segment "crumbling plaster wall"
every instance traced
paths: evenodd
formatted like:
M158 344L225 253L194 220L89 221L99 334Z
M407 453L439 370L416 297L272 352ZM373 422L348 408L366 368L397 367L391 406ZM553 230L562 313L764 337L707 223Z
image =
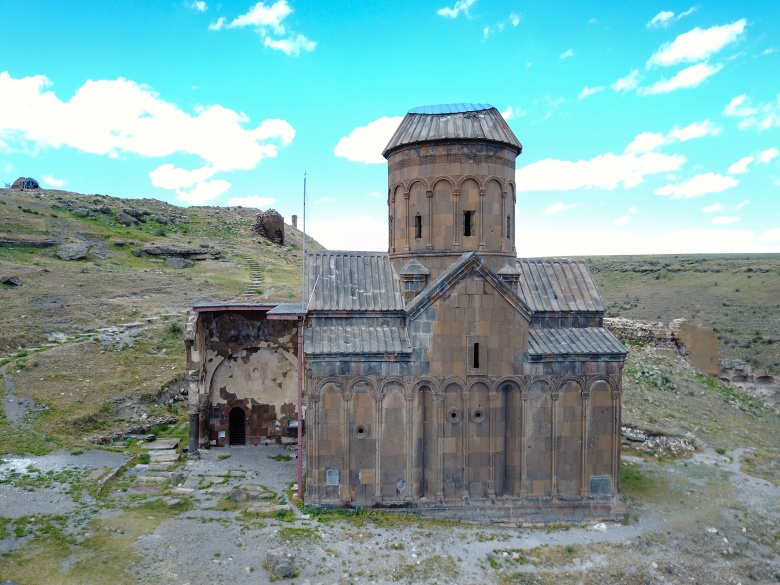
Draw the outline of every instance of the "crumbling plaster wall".
M211 442L218 446L231 444L229 421L230 411L237 407L245 411L246 419L246 444L257 444L265 436L277 434L282 430L280 422L296 417L297 387L297 335L295 324L287 321L265 319L265 311L232 311L200 312L193 327L188 323L188 329L193 328L193 342L189 344L188 361L191 365L191 378L197 377L197 399L191 399L190 411L198 413L201 421L200 444L204 446Z

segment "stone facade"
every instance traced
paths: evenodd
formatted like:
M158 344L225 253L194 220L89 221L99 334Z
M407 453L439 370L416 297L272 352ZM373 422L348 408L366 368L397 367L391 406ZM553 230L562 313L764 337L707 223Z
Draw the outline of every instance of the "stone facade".
M304 346L307 425L307 503L328 506L412 507L427 514L510 521L573 521L586 518L619 518L626 512L619 494L621 375L626 350L603 326L604 307L584 263L565 260L516 260L514 159L523 149L495 108L478 106L409 113L388 145L388 254L313 251L308 258L309 301Z

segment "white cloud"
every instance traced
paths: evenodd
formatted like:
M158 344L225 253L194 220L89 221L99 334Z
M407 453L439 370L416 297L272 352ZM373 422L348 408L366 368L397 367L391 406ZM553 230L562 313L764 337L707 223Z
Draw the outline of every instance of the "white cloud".
M278 0L272 5L266 6L263 2L259 2L252 7L247 13L237 17L228 25L228 28L235 28L239 27L252 26L260 28L265 27L271 27L276 34L285 34L285 29L282 21L293 12L285 0Z
M536 162L519 169L516 174L517 191L564 191L578 189L599 189L612 190L620 186L631 188L642 183L645 176L678 170L687 160L681 155L667 155L656 153L646 153L638 156L632 153L617 155L607 153L588 160L570 161L547 159Z
M0 110L0 138L5 139L12 148L24 149L30 143L39 148L69 147L93 154L116 156L126 153L150 157L164 157L179 153L196 155L218 171L253 169L263 158L277 156L278 144L289 145L295 134L293 127L284 120L268 119L255 128L243 128L249 121L245 114L235 112L220 105L201 107L195 116L162 99L146 86L124 79L87 81L68 102L63 102L52 92L45 89L52 84L43 76L13 79L4 71L0 75L0 93L3 97L3 106Z
M706 79L720 71L723 67L720 63L713 66L706 63L701 63L688 67L680 71L670 79L663 79L648 87L638 89L638 95L655 95L667 93L680 89L685 89L695 87L703 83Z
M739 129L744 130L751 127L755 127L759 130L765 130L774 127L780 126L780 94L775 104L770 103L757 106L751 105L749 98L743 94L732 99L728 105L724 108L724 115L734 117L742 118L738 124Z
M475 4L477 0L457 0L455 4L452 8L445 7L441 8L437 11L437 14L446 18L457 18L462 12L465 16L469 16L469 9Z
M219 105L201 106L193 115L164 100L148 87L126 79L87 81L69 101L62 101L49 88L51 82L43 76L14 79L6 72L0 72L0 93L3 97L3 106L0 110L0 137L12 151L28 151L32 149L69 147L84 152L115 158L128 154L154 158L168 157L177 154L193 155L203 160L203 167L193 170L177 168L171 163L162 164L149 174L153 185L168 189L174 189L183 201L197 203L214 198L230 185L225 181L206 181L219 172L254 169L263 158L277 156L279 147L290 143L296 134L294 128L285 120L269 119L254 128L246 128L248 117ZM188 192L180 191L194 185Z
M746 94L734 97L724 109L724 115L735 117L743 117L752 116L759 112L759 109L746 105L750 102Z
M235 18L228 25L223 17L219 18L216 22L209 25L209 29L217 31L227 28L234 28L253 27L262 38L264 47L282 52L289 56L298 56L303 52L311 52L316 48L317 42L309 39L302 34L292 33L288 34L284 21L293 11L286 0L278 0L274 3L266 5L262 0L250 8L248 12ZM286 38L279 38L286 34Z
M574 56L574 52L573 49L569 48L564 52L560 54L560 59L563 60L570 58Z
M676 126L665 135L654 132L643 132L635 137L631 144L626 147L625 152L631 152L640 153L653 151L661 146L671 144L677 142L683 142L702 137L718 135L722 129L716 126L708 120L700 122L694 122L683 128Z
M740 221L740 217L736 216L721 216L712 218L712 223L718 225L725 225L735 223Z
M324 220L308 223L308 234L330 250L358 250L387 251L388 247L386 220L366 215L347 219Z
M694 122L683 128L675 127L670 131L668 136L682 142L698 138L709 136L716 136L723 130L708 120L700 122Z
M639 211L638 210L636 207L632 207L627 211L631 214L635 214Z
M639 70L633 70L630 74L617 80L611 87L615 92L621 92L634 90L638 87L640 79Z
M264 38L264 46L270 48L284 52L287 56L296 56L300 55L301 51L310 52L316 48L317 43L308 39L304 36L299 34L299 35L285 39L272 39L269 37Z
M727 171L728 174L741 174L747 172L749 165L753 162L754 158L752 156L748 156L742 158L736 162L730 165Z
M61 187L65 185L67 181L48 176L42 176L42 181L46 184L55 187Z
M707 173L699 174L688 180L677 184L670 184L655 190L655 195L670 196L674 199L698 197L707 194L721 192L738 185L739 181L731 177L721 175L716 173L709 172Z
M348 135L340 139L334 150L335 155L352 161L368 164L378 164L386 162L381 153L400 124L402 117L384 117L370 123L365 126L356 128Z
M714 204L707 206L701 209L703 213L713 213L718 211L722 211L724 208L722 204L718 203L714 203Z
M628 153L644 153L653 151L666 143L666 139L663 134L652 132L642 132L634 138L634 140L626 147L625 152Z
M487 26L483 28L483 34L486 39L492 34L497 32L499 33L509 26L516 27L521 23L521 17L515 13L511 13L508 17L492 26Z
M666 27L674 17L675 13L671 11L661 11L648 22L646 26L649 28L660 27Z
M734 209L736 210L740 210L741 209L747 205L750 204L750 200L744 200L737 205L736 205Z
M261 209L268 207L277 201L271 197L264 197L254 195L256 196L236 197L228 199L227 204L229 206L237 206Z
M688 10L677 15L673 12L669 11L660 11L652 20L646 24L647 28L668 28L671 24L684 17L692 13L697 9L693 7Z
M593 95L602 91L605 89L604 86L599 86L595 87L584 87L578 96L578 99L583 99L591 95Z
M546 208L543 212L542 211L543 215L553 215L576 208L584 205L580 202L569 204L565 204L561 202L558 202Z
M627 215L625 215L620 217L613 222L613 225L618 226L622 226L626 224L630 221L631 217Z
M176 167L172 164L168 163L160 166L150 173L152 185L158 187L166 189L179 189L188 187L211 178L216 172L213 167L205 167L191 171Z
M382 198L383 196L382 194L376 191L372 191L367 193L367 196L371 198L378 199Z
M526 115L526 112L519 108L513 108L512 106L508 106L501 114L504 119L508 121L509 120L524 116Z
M205 12L207 9L207 5L205 1L199 0L194 0L190 2L185 2L185 6L191 9L195 10L199 12Z
M651 57L648 62L648 66L656 65L669 66L685 62L693 62L702 61L721 50L728 45L738 40L745 30L746 20L743 18L731 24L711 27L707 29L701 29L697 27L690 31L680 35L673 41L662 45Z
M778 149L773 147L768 149L761 152L759 156L759 162L766 164L778 156Z
M763 233L758 239L763 242L769 242L776 243L774 242L780 243L780 228L773 228Z
M231 184L227 181L221 179L199 182L195 187L187 191L176 189L177 199L183 202L193 205L200 205L212 201L217 198L230 188Z

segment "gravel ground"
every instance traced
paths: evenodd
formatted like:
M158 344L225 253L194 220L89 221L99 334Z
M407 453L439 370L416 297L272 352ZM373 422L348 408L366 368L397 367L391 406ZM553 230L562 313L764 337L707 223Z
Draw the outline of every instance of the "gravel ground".
M130 534L139 503L167 502L144 513L150 526L134 534L125 555L132 582L176 584L225 583L244 585L272 582L263 565L267 549L286 548L298 573L290 582L307 585L341 583L672 583L773 583L780 579L778 548L780 544L780 489L772 483L743 474L739 467L740 451L725 457L706 449L687 460L663 465L636 456L624 458L661 489L631 506L631 521L627 524L526 528L450 522L368 512L352 517L304 515L293 506L292 512L274 511L286 499L286 490L296 479L296 452L274 445L215 449L166 473L138 464L117 480L104 501L82 496L77 503L61 486L40 487L33 492L9 482L0 486L3 516L15 518L31 515L61 514L96 518L111 525L115 534ZM31 465L43 472L65 468L96 477L127 461L127 454L92 451L77 456L63 455L4 460L0 468L0 480ZM1 552L36 547L36 540L9 535L0 541ZM77 544L59 565L63 583L92 582L68 578L68 571L82 554ZM9 566L8 576L0 564L0 578L13 578L24 585L47 581L24 580L23 568ZM68 529L82 539L91 537L82 523L70 523Z

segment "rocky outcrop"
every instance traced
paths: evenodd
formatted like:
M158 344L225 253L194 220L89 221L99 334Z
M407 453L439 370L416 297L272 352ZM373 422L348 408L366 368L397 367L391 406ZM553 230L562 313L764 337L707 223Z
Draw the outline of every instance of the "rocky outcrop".
M73 243L71 244L61 244L57 251L57 256L61 259L67 261L85 259L92 245L87 243Z
M151 246L142 249L142 253L151 256L175 258L173 257L186 258L193 260L219 259L221 255L220 251L214 248L192 247L183 247L162 245L160 246Z

